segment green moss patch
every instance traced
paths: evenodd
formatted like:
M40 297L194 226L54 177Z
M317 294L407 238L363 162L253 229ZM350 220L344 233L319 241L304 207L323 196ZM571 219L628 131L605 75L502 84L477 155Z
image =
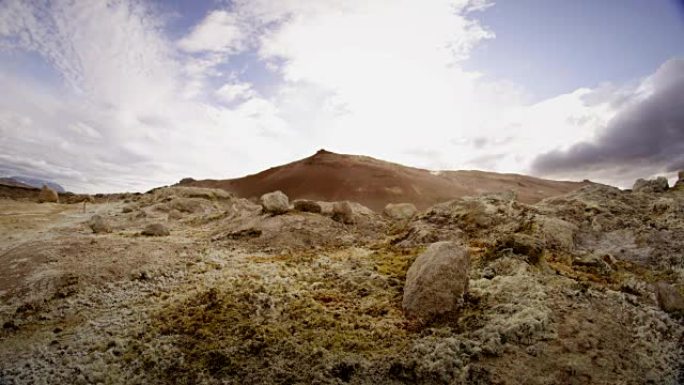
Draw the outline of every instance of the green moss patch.
M259 258L259 264L275 264L284 270L277 270L280 276L289 271L292 261L302 261L297 271L301 276L294 280L254 275L245 275L194 294L160 312L153 322L153 335L173 341L173 345L182 352L184 358L170 367L159 367L157 362L145 366L154 368L169 383L193 383L202 375L219 379L244 378L257 371L264 377L263 382L281 382L276 377L283 371L295 376L293 382L311 382L319 374L333 375L329 368L338 366L350 357L358 361L372 361L399 354L410 343L406 323L396 302L398 289L387 282L390 278L403 276L413 257L409 254L393 254L384 258L371 254L369 262L350 255L332 258L330 269L314 269L309 266L308 259ZM389 277L378 277L373 284L362 278L372 273L372 263L377 263L378 271ZM346 377L349 371L340 371Z

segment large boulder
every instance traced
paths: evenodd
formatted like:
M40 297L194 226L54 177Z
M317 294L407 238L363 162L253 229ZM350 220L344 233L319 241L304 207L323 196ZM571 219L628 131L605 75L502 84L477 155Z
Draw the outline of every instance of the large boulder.
M103 218L99 215L95 215L91 217L91 218L88 224L93 233L97 234L102 233L110 233L112 230L110 224Z
M642 179L638 179L634 184L632 190L633 192L654 193L661 193L667 191L669 187L667 178L661 176L654 179L648 180Z
M153 223L155 224L150 224L142 231L142 235L147 236L166 236L170 235L170 232L168 228L162 224L158 223Z
M410 219L416 215L417 211L416 206L410 203L399 203L397 204L391 203L386 205L383 212L387 216L393 219L398 220L406 220Z
M658 302L661 308L668 313L680 313L684 314L684 297L679 293L675 287L665 282L659 282L655 284L655 289Z
M293 201L293 205L295 210L303 212L317 213L321 213L322 209L321 205L317 202L309 200L305 200L301 199L302 200L297 200Z
M41 203L46 202L58 203L59 201L59 197L57 192L49 187L45 185L44 185L41 190L38 197L38 201Z
M462 245L452 242L438 242L430 245L427 250L416 259L407 272L402 305L407 316L427 321L437 316L455 311L468 288L470 259L467 249Z
M534 218L534 223L538 230L539 234L545 241L547 247L557 248L567 250L573 250L575 241L575 235L578 230L577 226L569 222L552 216L539 215Z
M274 214L281 214L287 212L289 209L289 200L287 196L283 192L279 191L274 191L276 192L267 193L261 196L260 203L262 207L264 212Z
M354 219L354 211L351 205L348 201L343 201L339 202L334 202L332 208L332 217L335 221L347 224L353 224L355 220Z

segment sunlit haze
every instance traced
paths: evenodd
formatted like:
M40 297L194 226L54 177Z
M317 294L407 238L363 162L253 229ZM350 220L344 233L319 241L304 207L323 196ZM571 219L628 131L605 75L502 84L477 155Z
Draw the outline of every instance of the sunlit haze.
M433 169L474 169L528 174L556 179L589 180L626 187L636 178L673 174L684 167L684 17L679 2L663 0L557 1L367 0L106 1L46 1L2 0L0 10L0 176L20 175L50 179L75 192L137 191L177 182L180 178L234 178L311 155L320 148L342 153L361 154L412 166Z

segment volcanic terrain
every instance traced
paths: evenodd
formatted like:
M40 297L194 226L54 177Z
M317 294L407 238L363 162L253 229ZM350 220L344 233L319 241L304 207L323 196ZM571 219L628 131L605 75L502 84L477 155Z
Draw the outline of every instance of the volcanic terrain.
M311 158L239 180L220 182L183 182L183 186L163 187L145 193L88 196L6 187L0 206L0 384L557 384L683 384L684 378L684 178L671 188L664 179L637 182L631 191L602 185L544 181L528 177L469 172L434 174L361 157L320 153ZM247 197L269 191L258 203L223 190L188 185L220 185ZM293 200L274 189L313 200ZM386 200L408 204L380 207ZM356 197L376 210L348 200ZM499 192L511 186L519 193Z

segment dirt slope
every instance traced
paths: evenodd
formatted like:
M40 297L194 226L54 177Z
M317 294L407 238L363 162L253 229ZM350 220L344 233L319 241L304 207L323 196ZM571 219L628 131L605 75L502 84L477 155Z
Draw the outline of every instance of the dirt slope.
M547 180L515 174L505 174L477 171L432 171L409 167L364 156L338 154L321 150L313 156L242 178L223 180L182 180L182 185L225 189L245 198L255 197L274 190L281 190L292 199L308 199L328 201L348 200L358 202L375 210L381 210L388 202L412 202L420 209L459 197L491 192L516 191L520 202L533 203L545 198L573 191L591 182L564 182Z

